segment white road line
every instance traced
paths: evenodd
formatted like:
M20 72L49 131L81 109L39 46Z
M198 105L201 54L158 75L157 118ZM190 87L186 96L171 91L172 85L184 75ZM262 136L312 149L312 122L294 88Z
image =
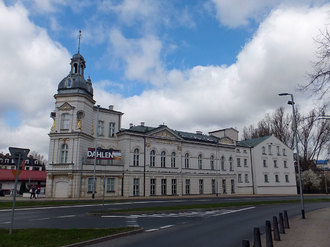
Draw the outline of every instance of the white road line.
M10 224L12 222L8 221L6 222L1 222L0 224Z
M100 217L104 218L125 218L128 216L122 215L104 215Z
M152 232L160 230L158 229L147 229L149 230L145 230L145 232Z
M175 225L166 225L161 227L160 228L160 229L164 229L169 228Z
M75 215L65 215L63 216L59 216L55 218L69 218L77 216Z
M33 219L31 220L39 221L51 219L48 217L44 217L46 218L41 218Z

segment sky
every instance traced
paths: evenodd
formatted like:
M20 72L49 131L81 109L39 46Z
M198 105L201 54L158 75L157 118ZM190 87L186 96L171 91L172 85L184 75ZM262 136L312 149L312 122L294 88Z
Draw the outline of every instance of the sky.
M86 61L85 76L91 78L94 90L94 98L104 109L113 104L115 110L123 112L122 128L128 128L130 123L137 125L144 121L147 126L155 127L165 123L169 128L190 132L201 131L206 132L231 127L236 128L241 134L244 127L257 122L269 113L280 107L290 110L287 97L279 97L277 93L293 93L297 105L304 112L318 105L329 103L329 94L321 100L311 93L298 90L299 86L308 82L308 73L313 72L313 64L317 59L317 38L330 26L330 2L323 0L168 0L98 0L0 0L0 152L8 153L8 146L27 148L48 157L49 136L52 120L49 116L54 109L58 83L70 72L70 59L78 50L79 29L82 31L80 50Z

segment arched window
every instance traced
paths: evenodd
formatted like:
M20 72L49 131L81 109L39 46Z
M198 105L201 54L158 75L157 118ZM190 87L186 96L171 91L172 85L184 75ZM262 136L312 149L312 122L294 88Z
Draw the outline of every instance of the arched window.
M137 147L134 151L133 160L133 166L139 166L139 150Z
M210 160L210 166L211 170L214 170L214 157L215 156L211 155Z
M166 165L166 153L167 152L163 151L161 153L161 167L165 167Z
M176 164L176 154L177 153L173 152L171 154L171 167L174 168L175 168Z
M151 167L155 167L155 152L153 149L150 153L150 165Z
M63 113L61 116L61 129L63 129L68 130L70 127L70 115L67 113Z
M62 143L61 149L61 153L60 162L63 163L67 163L68 153L68 145L64 143L63 145Z
M266 151L265 146L262 146L262 154L266 154Z
M189 153L186 153L185 156L185 168L189 168Z
M74 69L73 73L75 74L78 73L78 64L76 63L74 63L74 67L73 65Z
M198 168L200 169L204 168L202 166L202 155L201 153L198 157Z
M225 159L223 155L221 158L221 170L225 171L226 170L225 167Z

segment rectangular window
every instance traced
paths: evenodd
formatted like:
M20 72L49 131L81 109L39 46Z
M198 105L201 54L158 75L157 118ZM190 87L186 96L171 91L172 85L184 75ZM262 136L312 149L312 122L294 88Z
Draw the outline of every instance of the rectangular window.
M231 194L234 194L235 192L235 183L234 179L231 179Z
M104 130L104 122L100 120L99 119L97 126L97 135L99 136L103 136Z
M268 175L266 174L264 174L264 182L266 183L270 182L268 180Z
M190 179L186 179L185 184L185 191L188 196L190 193Z
M274 162L274 168L278 168L277 160L272 161Z
M245 174L245 183L249 183L248 174Z
M199 182L199 194L203 194L203 179L200 179Z
M224 178L222 181L222 188L223 194L224 194L228 193L226 191L226 181Z
M238 183L242 183L242 175L240 174L238 174Z
M150 195L155 195L156 193L155 189L156 187L156 179L150 179Z
M280 148L281 147L277 146L277 156L280 156Z
M286 149L283 149L282 152L283 152L283 156L286 156Z
M68 130L70 127L70 115L67 113L63 113L61 116L61 129L63 129Z
M167 189L166 179L162 179L161 182L161 195L166 195L167 194L166 187Z
M115 185L114 187L115 183L115 179L113 178L107 178L107 192L114 192L115 190Z
M110 122L109 125L109 137L114 137L115 135L115 123L114 122Z
M266 168L267 167L267 163L266 160L263 160L263 167Z
M93 190L94 182L93 184L94 179L95 178L92 177L88 178L88 191L89 193L93 192ZM95 179L96 181L96 178ZM94 191L95 193L95 190Z
M247 159L244 159L244 167L245 167L249 166L247 164Z
M285 175L285 182L288 183L289 183L289 175Z
M282 161L284 162L284 168L288 168L287 163L287 161L286 160Z
M177 180L176 179L172 179L172 187L171 185L172 189L172 195L176 195L177 193Z
M268 145L268 154L271 155L272 155L272 150L271 145Z
M134 178L133 183L133 196L139 196L139 178Z
M275 182L279 183L279 175L275 174Z
M216 183L215 179L213 179L211 180L212 194L215 194L216 192Z

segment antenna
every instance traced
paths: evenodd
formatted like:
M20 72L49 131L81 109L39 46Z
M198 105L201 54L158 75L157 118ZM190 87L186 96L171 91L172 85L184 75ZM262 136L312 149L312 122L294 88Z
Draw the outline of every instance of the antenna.
M81 34L81 30L79 30L79 36L78 49L78 54L80 54L80 48Z

